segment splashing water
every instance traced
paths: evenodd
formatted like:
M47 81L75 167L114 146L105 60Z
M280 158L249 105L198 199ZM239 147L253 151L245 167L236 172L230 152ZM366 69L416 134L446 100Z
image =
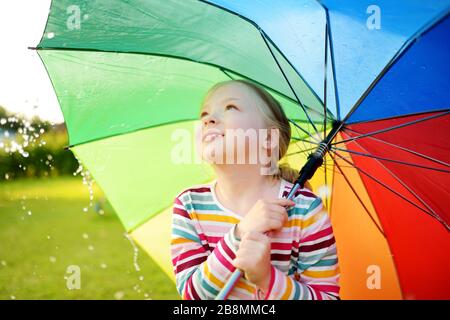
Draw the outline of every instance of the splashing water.
M45 132L45 130L39 126L36 129L28 120L11 116L13 117L1 118L0 123L3 127L8 127L12 128L17 127L16 131L12 134L9 130L3 129L3 140L0 144L0 148L10 155L16 152L20 154L25 158L29 157L29 153L24 149L29 146L33 146L39 141L39 146L47 144L46 142L40 139Z
M94 195L93 190L93 185L94 181L89 171L88 170L84 168L80 160L74 155L79 165L77 169L73 174L75 176L80 175L82 178L82 183L87 186L89 193L89 206L84 208L83 209L84 212L87 212L89 208L93 206Z
M140 272L140 267L138 263L138 258L139 250L137 246L131 237L128 233L125 233L124 235L130 242L132 244L134 253L133 254L133 263L136 271Z

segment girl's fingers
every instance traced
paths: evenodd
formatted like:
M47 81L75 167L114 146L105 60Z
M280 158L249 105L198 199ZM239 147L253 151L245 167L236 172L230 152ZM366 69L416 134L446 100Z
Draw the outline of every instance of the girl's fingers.
M285 198L279 198L277 199L269 200L269 203L276 204L277 204L284 207L289 206L295 206L295 202L291 200L289 200Z
M286 215L287 213L286 208L283 207L279 205L273 204L269 204L268 208L272 211L278 213Z

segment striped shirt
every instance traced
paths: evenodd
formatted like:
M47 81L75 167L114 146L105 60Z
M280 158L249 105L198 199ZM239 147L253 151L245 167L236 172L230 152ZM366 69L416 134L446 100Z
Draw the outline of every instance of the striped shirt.
M245 300L256 299L294 300L311 299L339 299L339 270L336 246L330 219L321 199L308 189L304 188L296 191L293 200L296 204L288 210L288 220L280 230L271 232L271 272L269 290L264 294L253 284L244 278L240 279L228 298ZM173 206L171 244L171 254L177 289L183 299L214 299L235 269L232 264L240 242L234 233L236 224L243 218L225 207L216 199L215 190L216 180L209 184L194 186L183 191L175 197ZM282 179L279 198L285 197L294 184Z

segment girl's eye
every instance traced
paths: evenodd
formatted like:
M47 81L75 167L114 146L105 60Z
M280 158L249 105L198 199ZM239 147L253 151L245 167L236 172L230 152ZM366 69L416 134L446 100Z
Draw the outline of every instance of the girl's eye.
M227 110L229 110L233 108L237 110L237 107L233 105L228 105L224 108Z

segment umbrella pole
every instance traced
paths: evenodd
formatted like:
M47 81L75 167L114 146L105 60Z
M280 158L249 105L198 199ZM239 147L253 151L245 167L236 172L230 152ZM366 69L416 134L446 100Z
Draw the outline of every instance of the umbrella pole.
M316 171L323 163L323 158L328 150L331 142L344 123L340 121L334 120L332 129L324 140L320 143L315 152L308 155L308 159L306 163L299 172L299 176L294 183L294 184L286 198L291 200L295 193L299 188L303 188L306 181L312 178ZM237 268L232 274L218 294L214 300L226 300L233 289L239 280L243 275L243 271Z

